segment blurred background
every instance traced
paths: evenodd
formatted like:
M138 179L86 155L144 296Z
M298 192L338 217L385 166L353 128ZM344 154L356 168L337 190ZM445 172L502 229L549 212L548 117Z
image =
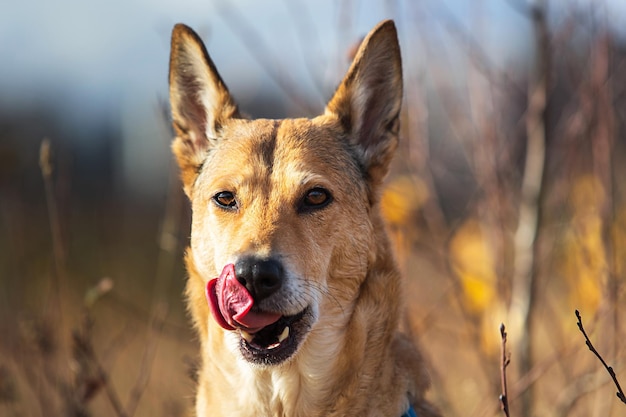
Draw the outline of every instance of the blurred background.
M276 118L319 115L341 78L360 39L380 20L393 17L397 24L403 56L405 91L400 149L381 206L407 279L405 328L425 352L433 382L431 398L447 416L500 416L502 323L506 324L507 396L514 416L625 416L613 379L586 346L573 311L579 310L592 343L626 386L626 315L624 285L626 262L626 3L619 0L386 0L253 1L249 0L120 1L28 0L3 4L0 13L0 389L0 416L185 416L192 405L198 345L185 312L183 252L188 243L190 211L171 158L167 80L170 28L184 21L201 35L222 76L244 112L256 117Z

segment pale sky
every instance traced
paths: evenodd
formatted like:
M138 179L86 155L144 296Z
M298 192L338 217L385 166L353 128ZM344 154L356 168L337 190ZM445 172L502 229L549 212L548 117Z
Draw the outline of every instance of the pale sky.
M258 94L276 86L254 59L249 44L244 44L240 37L242 26L252 33L243 36L261 39L271 53L270 63L294 76L296 87L305 93L315 88L310 73L316 73L325 90L321 95L329 95L347 65L345 52L351 44L383 18L396 18L405 65L423 65L419 43L414 41L417 31L446 31L439 19L448 14L480 41L483 48L497 61L507 62L526 51L530 26L528 20L510 6L525 0L315 0L176 0L22 0L3 2L0 12L0 112L9 112L41 101L52 102L57 112L67 118L66 123L80 125L101 117L101 112L117 115L121 121L124 146L123 157L128 168L141 170L147 178L153 180L151 166L159 166L168 161L167 137L156 142L154 137L164 133L155 109L158 98L167 99L167 77L170 30L175 23L182 22L196 29L203 38L224 79L245 110L246 94ZM595 13L605 13L610 24L623 31L626 26L626 0L554 0L551 4L558 10L564 4L602 4L592 8ZM451 45L434 45L435 49L449 49Z

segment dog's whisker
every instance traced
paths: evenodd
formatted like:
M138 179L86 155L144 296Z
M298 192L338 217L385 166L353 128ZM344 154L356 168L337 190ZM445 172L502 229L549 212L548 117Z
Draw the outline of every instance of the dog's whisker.
M337 292L342 293L342 291L338 289L331 286L323 286L319 283L315 281L308 280L304 280L302 283L304 287L304 291L315 290L318 294L322 295L326 295L340 310L343 315L346 313L342 304L339 300L330 290L334 290ZM342 295L348 295L347 292Z

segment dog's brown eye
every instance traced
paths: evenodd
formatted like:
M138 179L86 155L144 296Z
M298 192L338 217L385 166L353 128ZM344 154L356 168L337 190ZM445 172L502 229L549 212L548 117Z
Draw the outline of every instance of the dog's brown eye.
M231 192L223 191L216 194L213 198L215 202L219 207L228 209L232 209L236 208L237 204L234 194Z
M332 199L330 192L320 187L316 187L308 191L305 195L303 200L301 209L305 211L313 209L317 209L322 208L329 204Z

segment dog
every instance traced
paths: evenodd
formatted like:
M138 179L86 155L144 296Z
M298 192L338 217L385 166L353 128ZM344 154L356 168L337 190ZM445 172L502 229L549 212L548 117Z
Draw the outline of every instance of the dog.
M364 38L349 69L321 116L310 119L250 120L242 115L198 35L182 23L173 27L169 77L172 121L176 136L171 147L180 169L184 191L190 200L192 211L190 246L185 259L189 276L186 288L187 304L202 345L195 410L198 416L283 416L287 417L344 416L431 417L439 414L424 398L429 382L423 361L414 345L398 331L402 310L402 282L379 209L382 185L397 145L402 95L401 56L394 22L384 20Z

